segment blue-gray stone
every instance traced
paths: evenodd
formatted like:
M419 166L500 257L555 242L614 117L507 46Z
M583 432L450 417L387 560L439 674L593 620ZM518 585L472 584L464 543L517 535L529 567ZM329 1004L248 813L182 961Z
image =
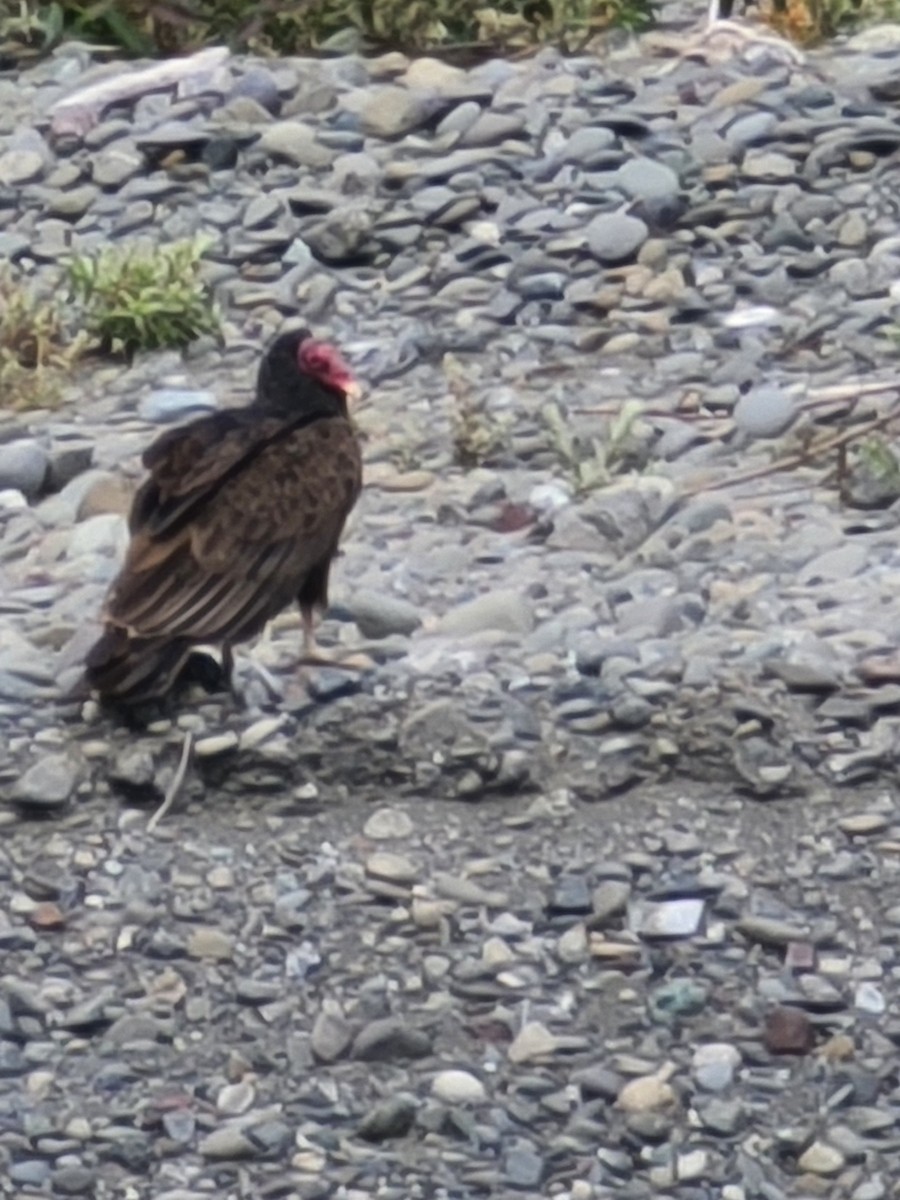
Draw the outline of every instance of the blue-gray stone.
M19 490L28 500L34 500L44 489L50 468L50 460L46 451L34 439L22 439L0 446L0 491L10 489Z
M218 407L215 396L211 392L176 389L157 389L143 397L138 407L138 414L142 419L158 423L166 423L184 420L201 413L213 410Z
M602 263L620 263L632 257L649 236L649 230L646 224L638 218L622 213L599 214L588 224L585 231L586 240L591 253Z

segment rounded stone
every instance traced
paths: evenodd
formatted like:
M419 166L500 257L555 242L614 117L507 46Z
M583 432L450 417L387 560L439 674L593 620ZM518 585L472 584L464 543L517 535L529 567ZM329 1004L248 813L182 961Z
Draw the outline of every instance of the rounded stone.
M845 1163L845 1157L838 1149L824 1142L816 1140L799 1156L798 1163L801 1169L815 1175L826 1176L836 1175L843 1167Z
M486 1091L480 1080L472 1074L463 1070L448 1069L439 1073L432 1082L431 1090L433 1095L447 1104L472 1104L486 1100Z
M778 1007L769 1014L766 1020L764 1035L764 1041L767 1048L772 1054L805 1054L811 1049L814 1042L814 1032L808 1016L798 1009Z
M18 490L30 501L38 497L44 488L50 468L50 458L46 451L34 439L23 439L0 446L0 490Z
M664 1111L676 1107L678 1103L677 1096L670 1084L657 1075L647 1075L630 1080L623 1086L618 1095L617 1104L623 1111L633 1114Z
M646 224L638 218L624 213L611 213L598 215L586 227L585 236L588 247L593 255L602 263L612 264L622 262L633 257L649 236L649 230Z
M727 1043L711 1043L698 1047L693 1056L692 1063L692 1073L698 1085L708 1091L720 1091L730 1086L734 1080L735 1073L741 1062L741 1055L736 1047Z
M752 437L776 437L785 431L795 418L796 411L793 399L776 386L763 385L750 390L740 398L734 408L733 415L736 427L742 432Z
M9 150L0 157L0 184L13 186L25 184L37 179L42 173L44 166L44 161L41 154L32 150Z
M678 195L680 188L679 176L670 167L647 158L641 157L632 159L622 165L616 172L616 182L630 197L650 201L657 201L673 199Z
M406 811L390 806L386 806L376 810L366 821L363 830L365 836L376 841L408 837L414 832L414 823Z

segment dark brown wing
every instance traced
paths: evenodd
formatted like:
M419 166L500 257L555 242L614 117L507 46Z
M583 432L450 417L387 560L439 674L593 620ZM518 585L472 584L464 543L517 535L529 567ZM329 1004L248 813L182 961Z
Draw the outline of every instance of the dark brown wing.
M249 408L218 411L185 427L169 430L158 438L143 455L143 463L151 475L136 495L130 517L131 534L144 530L154 535L174 530L192 515L210 494L258 453L261 448L284 433L288 427L282 418L274 417L262 419Z
M360 491L362 459L352 425L343 419L322 419L258 447L252 458L242 460L200 501L195 501L189 520L163 522L159 532L151 511L133 537L123 570L109 600L106 619L136 637L183 637L195 641L240 641L260 631L267 620L296 599L309 573L334 554L343 525ZM174 477L162 495L172 497L171 488L181 487Z

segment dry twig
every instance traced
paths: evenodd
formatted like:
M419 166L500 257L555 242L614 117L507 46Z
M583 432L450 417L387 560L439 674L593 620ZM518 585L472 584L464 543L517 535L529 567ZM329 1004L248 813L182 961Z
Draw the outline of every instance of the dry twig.
M147 832L153 832L165 815L169 812L180 793L186 778L192 757L193 745L193 735L189 730L185 735L179 764L162 803L149 820L147 827Z

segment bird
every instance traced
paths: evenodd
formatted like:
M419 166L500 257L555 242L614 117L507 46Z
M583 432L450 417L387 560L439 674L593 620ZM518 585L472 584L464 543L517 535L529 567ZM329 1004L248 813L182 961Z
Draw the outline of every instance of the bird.
M253 401L243 408L221 409L163 433L146 449L141 460L148 474L134 496L128 520L130 538L123 565L112 584L102 613L103 631L85 657L84 683L104 701L131 707L164 698L172 691L197 646L219 646L226 677L231 678L234 645L255 638L273 617L297 602L303 625L303 662L345 665L321 652L315 640L315 616L327 607L330 569L347 519L362 490L362 454L349 409L362 390L336 348L299 328L278 335L262 356Z

